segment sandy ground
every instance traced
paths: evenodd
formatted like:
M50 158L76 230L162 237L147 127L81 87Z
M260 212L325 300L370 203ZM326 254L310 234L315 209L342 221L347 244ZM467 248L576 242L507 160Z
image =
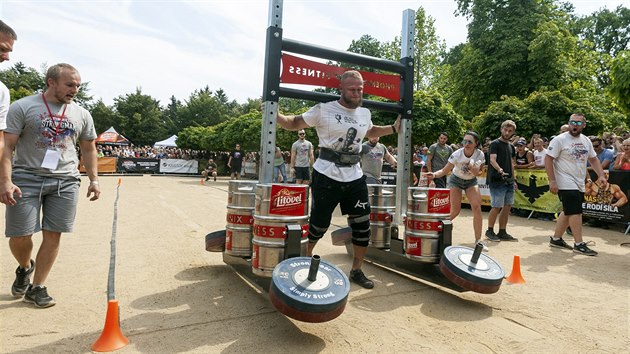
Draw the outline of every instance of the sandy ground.
M288 318L276 311L265 294L248 284L230 267L223 262L221 254L205 252L204 245L207 232L225 229L227 181L208 182L203 187L196 178L142 176L122 178L117 227L116 297L120 304L120 327L131 343L118 351L122 353L236 352L301 353L482 352L627 353L629 349L630 283L630 249L619 244L630 240L618 227L608 230L585 227L585 239L595 241L599 257L587 257L547 246L548 238L554 225L552 221L530 220L514 216L510 218L509 231L521 240L517 243L490 244L490 255L510 273L514 255L521 256L521 269L527 284L520 285L503 284L497 293L490 295L467 292L460 293L420 281L371 264L364 265L364 272L377 283L374 290L366 290L352 284L346 311L334 320L323 324L302 323ZM99 202L89 202L84 197L80 202L75 232L63 237L61 251L47 283L51 295L55 297L57 305L48 309L37 309L11 297L10 290L16 265L5 242L0 243L1 264L0 283L0 353L89 352L91 345L101 334L105 318L114 201L118 177L101 177L103 193ZM332 246L328 237L315 250L324 258L348 272L351 261L344 248ZM454 223L454 243L470 244L472 219L467 209ZM345 226L345 218L335 217L333 224ZM35 235L37 245L42 236Z

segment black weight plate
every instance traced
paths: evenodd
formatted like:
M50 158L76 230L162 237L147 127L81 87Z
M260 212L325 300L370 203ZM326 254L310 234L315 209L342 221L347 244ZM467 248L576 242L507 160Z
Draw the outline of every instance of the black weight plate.
M295 257L280 262L274 269L269 291L270 299L276 308L285 315L301 321L310 322L323 322L335 318L342 313L347 301L350 288L349 280L345 274L332 264L320 260L316 281L312 282L307 279L310 266L311 258L307 257Z
M210 252L221 252L225 251L226 230L220 230L207 234L205 238L206 250Z
M453 274L469 282L485 286L493 287L501 284L505 275L503 268L495 261L490 257L481 253L476 265L469 262L474 252L472 248L461 246L450 246L445 249L440 261L441 269L445 267Z

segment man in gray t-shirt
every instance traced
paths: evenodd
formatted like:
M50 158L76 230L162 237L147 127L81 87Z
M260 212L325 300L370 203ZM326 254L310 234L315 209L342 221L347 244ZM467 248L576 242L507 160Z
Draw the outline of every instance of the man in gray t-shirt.
M446 132L441 132L438 138L438 142L431 145L429 148L427 159L427 166L428 172L433 172L437 171L441 169L445 166L453 152L453 150L450 146L446 144L448 140L448 136ZM433 180L437 188L446 188L446 175L440 178L436 178Z
M381 174L384 161L387 161L395 170L397 163L396 159L390 154L385 146L379 142L379 137L374 137L369 139L362 145L361 156L361 168L364 174L367 178L366 180L367 184L381 184Z
M76 147L79 143L85 169L90 182L86 192L91 201L98 200L100 193L97 172L97 152L95 144L96 134L92 118L89 112L72 101L80 89L81 78L77 70L69 64L56 64L48 69L45 80L47 85L46 91L16 101L10 106L5 133L5 147L0 162L0 202L6 204L6 217L5 234L9 239L10 249L19 266L16 270L16 277L11 289L12 295L41 308L53 306L55 301L48 293L44 284L59 252L61 234L72 231L75 218L81 180L79 172L79 159ZM42 241L35 260L31 259L33 252L32 234L42 231ZM33 283L29 282L33 273Z
M294 176L296 184L303 184L301 183L309 184L310 180L310 173L309 169L314 162L314 157L313 146L311 142L305 139L305 131L301 129L298 133L299 139L292 144L291 151L290 174Z

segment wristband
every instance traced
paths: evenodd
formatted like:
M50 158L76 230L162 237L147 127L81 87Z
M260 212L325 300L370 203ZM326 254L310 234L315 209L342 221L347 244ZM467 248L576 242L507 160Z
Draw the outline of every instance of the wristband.
M394 124L391 125L391 126L393 133L397 133L397 131Z
M90 181L90 185L99 185L99 181L95 181L97 180L93 181Z

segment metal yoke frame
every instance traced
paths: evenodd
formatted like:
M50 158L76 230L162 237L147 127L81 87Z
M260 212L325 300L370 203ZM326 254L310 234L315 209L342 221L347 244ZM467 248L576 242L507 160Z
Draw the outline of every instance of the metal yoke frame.
M340 61L383 70L399 74L401 78L400 93L400 102L392 103L369 100L363 100L363 107L379 110L399 113L402 117L400 131L398 135L398 159L396 201L396 214L393 221L394 225L401 225L401 215L407 212L407 191L411 181L412 161L411 126L413 98L415 18L415 11L408 9L403 12L403 20L401 58L399 62L323 47L283 38L282 21L283 0L270 0L268 24L266 39L266 49L263 91L263 111L261 135L259 178L261 183L272 183L276 142L276 117L279 109L278 102L280 97L294 98L322 102L338 100L340 96L336 95L280 87L281 63L282 51L290 52L325 59Z
M402 222L401 214L407 214L407 193L411 179L411 125L413 98L413 51L415 31L415 11L407 9L403 13L403 22L401 58L398 62L317 46L282 38L282 0L270 0L269 19L269 26L267 30L265 68L263 91L263 118L261 136L261 161L259 173L260 183L271 183L276 142L276 121L279 96L323 102L327 102L339 99L339 95L335 95L280 87L280 72L282 50L325 59L341 61L398 73L401 77L400 94L401 102L391 103L363 100L363 107L399 113L402 118L397 147L399 163L397 171L396 210L392 229L397 231ZM396 270L457 291L463 290L443 277L436 265L417 262L405 258L404 253L367 247L366 261L374 261L379 265L388 266ZM267 291L270 286L271 278L254 275L250 262L242 257L231 256L224 252L223 260L250 281ZM287 224L287 241L285 245L285 259L299 255L301 227ZM440 246L440 254L444 253L443 248L451 244L451 223L445 221L445 238ZM404 240L392 238L392 250L402 250Z

